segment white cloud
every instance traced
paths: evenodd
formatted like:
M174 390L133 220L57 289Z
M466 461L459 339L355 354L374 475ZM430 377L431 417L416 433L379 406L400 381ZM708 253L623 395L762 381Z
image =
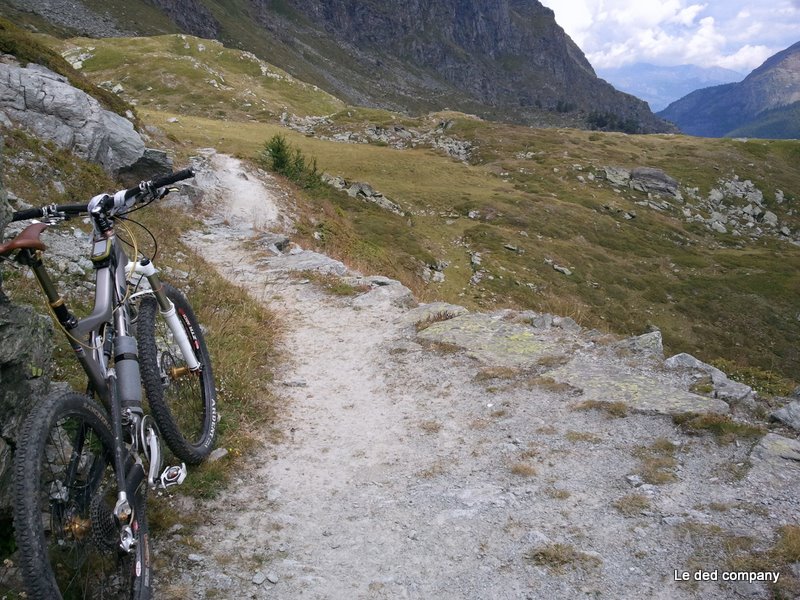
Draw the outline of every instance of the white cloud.
M697 17L707 6L707 4L699 5L701 4L694 4L681 10L672 19L672 21L683 26L688 27L692 25Z
M756 46L746 45L733 54L722 58L717 64L722 67L742 72L748 72L759 66L768 58L776 53L774 49L762 45Z
M593 65L598 68L613 67L638 62L651 62L664 65L689 63L705 66L722 66L746 72L760 65L764 59L800 40L800 0L774 0L769 5L753 0L706 0L702 2L687 0L541 0L555 11L557 21L583 50Z

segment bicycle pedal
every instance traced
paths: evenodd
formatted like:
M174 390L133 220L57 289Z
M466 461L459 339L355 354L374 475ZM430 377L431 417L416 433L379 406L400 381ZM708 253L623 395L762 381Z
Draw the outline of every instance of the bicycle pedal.
M184 462L179 466L171 466L166 468L160 477L161 487L165 489L172 486L182 484L187 476L187 470Z

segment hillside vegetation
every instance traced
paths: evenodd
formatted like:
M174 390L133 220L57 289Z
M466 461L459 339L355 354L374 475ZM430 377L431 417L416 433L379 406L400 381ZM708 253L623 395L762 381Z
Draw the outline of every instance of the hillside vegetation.
M800 314L795 299L800 283L800 248L787 236L716 233L699 220L686 220L683 211L689 200L648 198L648 194L612 184L603 178L604 167L656 167L703 199L722 181L750 180L763 194L764 204L794 236L800 225L796 210L800 188L800 143L792 141L742 141L703 139L672 135L633 136L566 129L537 129L486 122L460 113L439 113L415 119L388 111L356 109L243 53L186 35L141 39L50 41L75 55L87 52L82 71L97 84L123 86L123 97L136 105L141 120L166 132L184 154L205 146L252 159L277 132L307 157L315 157L320 170L350 181L367 182L404 210L401 216L327 187L299 192L298 241L350 260L364 268L400 278L426 299L440 298L479 308L510 306L550 311L574 317L586 325L625 334L640 333L649 326L661 327L670 352L687 351L709 361L720 358L793 376L800 364L796 341L800 336ZM461 162L430 146L431 131L472 144L468 162ZM413 132L402 150L365 132ZM281 125L293 115L327 115L296 132ZM712 216L699 202L690 211L706 219ZM343 143L331 140L337 135L372 143ZM438 272L444 275L444 282L425 282Z

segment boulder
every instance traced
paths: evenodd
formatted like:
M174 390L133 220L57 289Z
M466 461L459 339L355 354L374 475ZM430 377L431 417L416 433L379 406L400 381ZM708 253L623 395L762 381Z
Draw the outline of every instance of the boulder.
M266 258L259 263L267 272L282 273L287 273L303 271L316 271L320 273L341 276L348 274L348 269L342 262L331 258L323 254L305 250L301 250L297 252Z
M437 318L440 320L445 320L470 312L465 307L444 302L434 302L432 303L422 304L417 307L406 312L401 319L403 323L412 326Z
M679 186L678 182L663 171L659 169L646 167L640 167L632 170L630 174L630 187L636 190L657 195L668 196L676 198L680 198Z
M99 164L108 172L116 175L119 171L136 164L145 153L145 144L130 121L110 111L103 109L97 100L69 84L66 78L38 65L23 67L12 64L0 63L0 111L13 123L30 131L35 135L72 151L79 157Z
M777 466L784 466L787 464L798 464L800 461L800 441L771 433L767 433L752 450L751 455L751 459L756 459Z
M133 186L143 180L149 180L171 174L173 171L173 163L171 158L164 151L154 149L146 148L142 156L134 163L119 170L118 175L119 180L126 186Z
M672 381L658 377L651 371L638 371L618 360L604 360L596 356L576 355L570 362L554 370L547 372L547 376L558 382L583 390L582 400L604 404L621 403L634 412L645 414L659 414L672 415L696 413L706 413L725 414L729 411L728 405L720 399L704 397L675 387Z
M407 308L415 306L416 302L410 289L403 285L398 281L382 277L378 278L366 278L365 281L373 286L371 290L356 297L352 302L353 306L362 308L386 306L386 305L401 308Z
M529 326L506 320L503 313L484 314L480 313L466 313L444 321L435 322L417 334L418 338L429 342L450 344L464 349L468 355L487 365L493 366L522 367L534 367L543 356L561 355L564 350L563 341L551 336L544 336Z
M614 348L627 353L649 359L664 360L663 345L663 341L661 332L657 330L639 336L628 338L614 344Z
M631 172L625 169L613 167L605 167L603 171L606 180L613 185L618 186L628 186L631 179Z
M771 419L782 423L800 432L800 401L795 400L771 414Z
M713 396L732 404L740 404L752 409L756 394L752 388L746 385L730 380L724 372L686 353L681 353L667 359L664 364L667 369L682 369L700 372L711 377L714 389Z

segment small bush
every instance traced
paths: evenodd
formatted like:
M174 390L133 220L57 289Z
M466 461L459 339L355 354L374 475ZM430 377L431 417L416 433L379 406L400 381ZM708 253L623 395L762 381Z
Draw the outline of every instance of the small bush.
M295 148L287 142L284 136L277 134L264 144L264 147L258 156L258 162L266 168L282 175L304 188L313 188L321 186L323 182L317 167L316 157L308 161L299 148Z
M521 477L532 477L536 475L536 469L531 465L527 463L523 462L518 462L513 464L509 468L510 472L515 475Z
M673 482L677 480L675 472L678 462L675 457L676 447L671 441L665 438L658 438L649 446L643 446L635 450L633 454L641 460L640 471L643 480L649 484L660 485Z

